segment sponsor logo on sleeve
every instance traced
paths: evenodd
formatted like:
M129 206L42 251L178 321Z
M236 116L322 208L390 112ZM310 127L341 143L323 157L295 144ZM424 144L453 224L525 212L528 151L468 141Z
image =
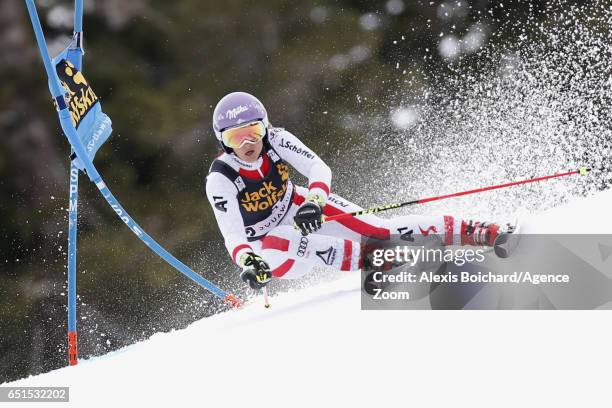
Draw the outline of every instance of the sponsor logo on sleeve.
M315 156L310 150L301 148L295 145L289 141L283 138L281 138L280 145L279 144L280 147L296 153L297 154L304 156L310 159L314 159L316 157Z
M346 208L350 205L349 204L341 200L336 196L332 195L331 194L328 198L328 201L341 207Z
M316 255L327 265L331 265L334 263L336 256L336 250L332 247L334 246L330 246L327 250L323 251L316 251Z
M216 209L223 212L227 212L227 207L226 209L227 201L221 196L213 196L215 203L214 205Z

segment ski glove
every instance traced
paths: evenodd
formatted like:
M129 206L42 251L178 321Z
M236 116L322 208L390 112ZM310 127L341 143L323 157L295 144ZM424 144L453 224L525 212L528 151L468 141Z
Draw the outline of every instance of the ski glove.
M242 255L240 258L240 264L243 266L243 270L240 275L241 279L246 283L248 283L251 288L257 290L261 289L271 281L272 276L269 265L259 256L250 252Z
M294 218L294 227L301 231L302 235L305 236L318 230L321 228L323 221L323 208L325 203L323 198L318 195L308 195L305 202L298 209Z

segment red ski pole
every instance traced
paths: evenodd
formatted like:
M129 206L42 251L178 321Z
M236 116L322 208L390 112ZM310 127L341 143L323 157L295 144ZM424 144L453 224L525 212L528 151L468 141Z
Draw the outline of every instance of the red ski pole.
M531 183L578 174L583 175L592 170L585 167L581 167L577 170L545 176L518 181L480 188L449 194L419 199L393 204L370 208L358 211L325 217L325 222L343 219L356 216L375 213L407 206L426 203L456 197L484 192L513 186Z

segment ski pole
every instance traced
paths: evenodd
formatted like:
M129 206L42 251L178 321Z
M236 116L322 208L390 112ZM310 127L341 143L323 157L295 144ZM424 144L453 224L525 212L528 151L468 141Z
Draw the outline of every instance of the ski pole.
M585 167L581 167L576 170L539 177L485 187L449 194L419 199L376 207L353 212L335 215L324 218L324 222L339 220L357 216L375 213L408 206L442 200L450 198L473 194L524 184L533 183L546 180L574 175L584 175L593 169Z
M263 287L264 305L265 309L270 308L271 304L270 306L268 291L267 287Z

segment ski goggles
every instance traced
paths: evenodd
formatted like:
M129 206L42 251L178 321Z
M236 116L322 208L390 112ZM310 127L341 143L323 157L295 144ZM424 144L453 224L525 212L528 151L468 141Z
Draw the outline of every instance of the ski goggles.
M266 128L262 121L255 121L244 125L223 130L221 133L223 143L228 147L233 149L240 148L246 144L255 144L261 141L266 134Z

